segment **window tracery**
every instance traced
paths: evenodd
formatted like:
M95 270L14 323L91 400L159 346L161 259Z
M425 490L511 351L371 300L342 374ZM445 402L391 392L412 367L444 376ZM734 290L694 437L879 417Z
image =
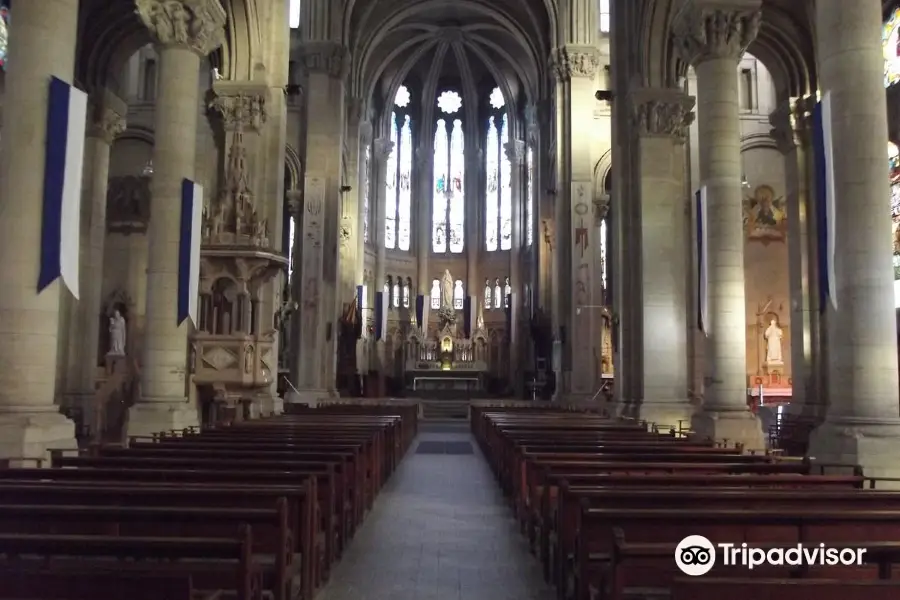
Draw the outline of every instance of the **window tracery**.
M465 204L464 186L465 172L464 134L462 120L457 118L450 121L446 116L438 119L435 132L433 156L434 182L432 213L432 250L436 253L462 253L464 248ZM461 99L456 92L444 91L438 99L438 106L445 115L453 114L461 108Z
M488 310L492 308L492 288L489 279L485 279L485 284L484 297L483 301L484 305L484 309Z
M397 277L392 287L392 299L391 304L392 308L399 308L401 301L401 288L400 284L401 278Z
M610 0L599 0L598 20L601 33L609 33L611 25L611 17Z
M510 298L511 292L512 290L509 277L505 277L504 294L504 308L509 308Z
M391 126L390 138L393 145L393 151L387 161L386 182L385 248L409 251L411 239L411 189L412 157L413 153L411 119L408 110L411 98L408 89L401 85L395 96L394 109L391 114Z
M511 165L506 150L509 140L508 118L500 89L496 86L490 97L492 113L488 121L485 160L486 184L485 197L486 201L485 214L485 247L487 251L506 250L511 249L512 213Z
M402 291L402 304L404 308L409 308L411 301L411 295L412 283L411 278L407 277L404 283Z
M453 299L454 309L459 310L463 309L464 299L464 291L463 284L461 280L457 279L455 282L453 292Z
M433 279L430 295L430 305L432 309L440 309L441 297L441 291L440 282L438 278Z
M500 284L500 279L496 277L495 281L494 292L494 308L499 309L502 305L502 300L501 296L502 294L502 290Z

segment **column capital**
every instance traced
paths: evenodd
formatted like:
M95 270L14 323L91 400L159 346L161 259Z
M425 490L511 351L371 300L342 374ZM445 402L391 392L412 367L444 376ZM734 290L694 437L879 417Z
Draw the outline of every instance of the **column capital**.
M135 0L136 12L159 45L166 46L184 47L191 50L202 56L206 56L223 44L225 40L225 26L227 18L226 12L218 0Z
M226 129L230 131L247 130L260 131L267 119L266 101L268 94L268 89L265 85L246 82L224 81L217 81L213 83L212 97L207 107L220 115Z
M525 157L526 143L522 140L510 140L504 144L504 148L507 158L513 166L517 166L521 165Z
M287 198L289 213L295 218L300 218L302 207L303 191L300 189L292 189L285 192Z
M394 151L394 142L387 138L377 138L374 143L374 152L376 160L383 162L387 160Z
M124 132L126 125L125 118L117 111L111 107L100 105L90 106L91 112L87 130L87 137L91 137L103 140L107 144L111 145L117 136Z
M304 66L307 72L323 73L335 79L344 79L349 72L351 57L348 48L339 42L327 41L305 42L301 47L301 52Z
M687 0L673 20L672 33L675 50L683 61L694 66L711 59L728 58L737 62L758 34L762 19L761 0Z
M599 50L593 46L587 46L567 45L553 50L550 59L551 66L558 81L569 81L574 78L584 78L593 79L599 67L600 61Z
M631 117L632 123L639 136L658 136L671 137L680 142L684 142L687 136L689 127L693 123L695 116L693 109L696 100L677 89L663 89L641 88L631 92L630 96L632 111Z
M789 154L795 147L809 145L811 141L812 111L816 100L811 97L801 97L781 103L769 116L769 121L772 126L770 136L776 141L779 150L784 154Z

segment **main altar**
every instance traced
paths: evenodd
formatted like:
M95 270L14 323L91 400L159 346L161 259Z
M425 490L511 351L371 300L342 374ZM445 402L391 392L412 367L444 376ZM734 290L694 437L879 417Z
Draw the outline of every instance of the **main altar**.
M488 361L488 342L480 303L470 296L461 308L454 303L453 292L453 280L448 270L444 272L441 283L441 305L436 314L436 329L429 328L430 312L425 304L417 308L417 327L411 328L405 343L405 383L408 394L418 397L458 399L462 396L471 396L483 393L489 368ZM477 316L473 319L473 314L477 309Z

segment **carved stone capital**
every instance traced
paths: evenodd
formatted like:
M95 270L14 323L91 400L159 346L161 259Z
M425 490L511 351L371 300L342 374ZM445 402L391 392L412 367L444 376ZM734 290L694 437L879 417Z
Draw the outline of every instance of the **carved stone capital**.
M374 152L376 160L381 161L386 161L394 151L394 142L387 138L377 138L374 143Z
M592 46L564 46L554 50L551 59L551 64L554 74L559 81L568 81L574 78L587 78L592 79L596 75L600 62L599 50Z
M308 42L303 44L301 48L303 63L307 72L316 73L323 73L335 79L344 79L349 72L351 57L347 47L337 42Z
M779 105L769 116L769 121L772 126L769 134L776 142L780 151L784 154L789 154L798 146L805 146L811 143L812 110L816 101L810 97L802 97L790 102L785 102Z
M214 83L212 100L208 103L209 108L220 115L226 130L232 131L245 130L259 131L267 120L266 99L269 90L263 86L243 85L233 82L224 81Z
M674 47L680 58L685 62L695 66L711 59L729 58L737 62L758 34L762 19L761 4L760 0L687 0L674 19L672 30Z
M87 131L87 136L97 138L102 140L108 144L112 144L115 138L125 130L126 126L125 118L112 108L101 106L93 106L91 109L91 117Z
M504 148L507 158L514 167L522 164L525 157L526 145L523 140L510 140L504 144Z
M223 44L225 39L225 27L227 15L219 0L135 0L137 14L159 44L163 46L185 47L205 57Z
M604 193L594 195L593 201L595 212L595 216L598 222L605 218L609 212L611 199L609 195Z
M692 111L696 100L678 90L662 89L649 89L645 88L631 92L632 122L639 136L661 136L672 137L682 142L686 139L689 127L693 123L695 115Z
M303 191L298 189L287 190L286 195L288 204L288 208L291 215L297 219L299 219L301 215L302 207Z

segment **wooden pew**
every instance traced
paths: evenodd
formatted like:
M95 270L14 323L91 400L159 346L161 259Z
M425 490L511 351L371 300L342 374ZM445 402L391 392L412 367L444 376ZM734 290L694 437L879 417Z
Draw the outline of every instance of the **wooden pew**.
M194 588L191 574L142 573L133 572L126 574L85 569L77 571L47 567L31 569L15 568L6 569L0 564L0 600L120 600L124 598L131 600L159 600L163 598L170 600L219 600L223 595L221 590L205 592Z
M678 542L689 535L702 535L714 543L752 543L817 544L821 542L834 544L900 541L900 510L844 510L802 508L730 509L613 509L584 507L579 515L578 540L573 574L575 597L579 600L588 600L590 587L602 588L601 578L611 559L616 529L620 529L625 539L638 543L651 542Z
M315 521L316 494L313 488L315 479L307 479L301 486L253 487L249 486L199 485L166 486L130 481L127 486L118 483L105 481L89 481L66 483L55 481L30 481L0 480L0 495L4 502L23 505L160 506L196 509L202 507L242 509L270 509L282 499L286 503L287 520L301 567L301 598L311 599L316 587L322 583L322 574L317 572L318 563L316 538L318 531Z
M150 537L12 534L0 533L0 551L5 558L0 563L0 582L8 573L10 584L16 584L16 574L27 575L42 567L49 570L61 566L64 572L80 572L86 585L103 583L103 578L113 572L126 579L133 575L139 583L148 575L173 576L190 576L191 585L203 590L233 590L238 600L262 600L262 571L260 565L253 559L251 527L244 526L235 538L172 538ZM114 590L94 588L97 599ZM5 588L0 591L0 597L11 590ZM93 579L93 573L98 573L99 579ZM21 600L23 596L15 596L16 600Z
M900 581L867 581L780 579L761 580L747 579L721 579L693 578L676 580L671 598L673 600L720 600L725 597L731 600L758 600L762 599L783 600L892 600L900 597Z

